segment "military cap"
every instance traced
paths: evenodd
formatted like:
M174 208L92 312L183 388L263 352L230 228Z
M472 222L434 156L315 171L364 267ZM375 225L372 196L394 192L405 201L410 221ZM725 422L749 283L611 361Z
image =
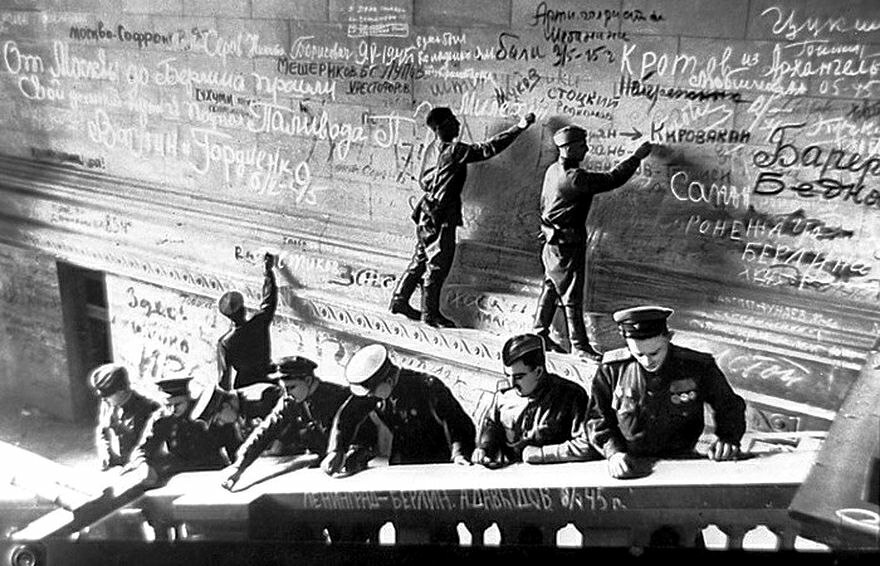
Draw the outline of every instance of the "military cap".
M191 411L192 420L201 419L207 422L215 415L220 408L223 401L231 396L231 394L216 386L203 389Z
M566 126L557 130L553 136L553 141L557 147L561 147L577 141L584 140L586 139L586 131L582 128L577 126L573 126Z
M536 351L545 352L545 347L544 342L542 337L536 334L523 334L514 336L507 340L502 349L502 361L505 366L510 366L515 362L527 354Z
M92 372L90 378L90 382L93 388L99 396L106 397L129 387L129 382L128 373L125 367L121 365L113 363L108 363L95 368Z
M183 378L168 378L162 379L156 382L158 388L169 397L175 397L183 395L189 395L189 382L193 379L190 377Z
M433 129L447 120L454 117L454 114L450 108L446 107L435 107L426 115L426 125Z
M232 315L243 307L244 303L242 294L237 291L229 291L222 295L218 302L218 310L224 315L228 317Z
M613 315L613 320L617 323L620 334L625 338L644 339L660 335L668 331L666 320L674 311L668 308L659 306L638 306L617 311Z
M273 380L294 379L301 379L314 374L314 371L317 367L317 363L307 358L300 356L287 356L279 359L274 365L274 371L268 377Z
M361 396L369 395L373 388L380 382L389 376L396 368L390 359L387 349L382 344L373 344L364 347L354 354L345 367L345 376L351 391L354 395Z

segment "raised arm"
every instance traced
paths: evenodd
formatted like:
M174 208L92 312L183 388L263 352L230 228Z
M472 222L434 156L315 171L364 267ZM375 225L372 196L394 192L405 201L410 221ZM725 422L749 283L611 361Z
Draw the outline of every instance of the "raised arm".
M259 313L271 319L276 311L278 299L278 290L273 267L275 263L275 256L267 252L264 256L264 280L262 290L262 298Z
M603 173L599 172L580 172L576 180L576 185L588 187L594 193L606 192L618 188L624 184L630 179L637 169L641 161L650 154L653 146L648 142L644 142L630 157L619 163L612 171Z
M482 142L470 144L465 144L466 150L462 160L466 163L470 163L482 161L489 159L501 152L508 147L535 121L535 117L533 113L529 113L521 118L520 122L516 125Z

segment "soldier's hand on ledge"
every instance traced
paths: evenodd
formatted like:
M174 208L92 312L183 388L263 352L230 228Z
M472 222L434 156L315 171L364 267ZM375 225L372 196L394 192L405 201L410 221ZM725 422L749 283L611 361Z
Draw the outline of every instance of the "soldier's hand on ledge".
M625 478L631 475L634 471L634 461L625 453L619 452L612 455L608 460L607 466L610 475L615 478Z
M518 124L519 128L525 129L535 122L535 114L530 112L522 116Z
M641 160L648 156L651 152L654 146L650 142L646 141L639 146L634 153L634 156Z
M240 478L242 474L241 470L234 466L229 466L224 470L227 474L221 484L222 487L227 490L232 491L235 485Z
M522 461L526 463L532 464L541 463L543 460L543 455L542 450L540 446L534 446L530 445L524 447L522 451Z
M472 464L471 460L470 460L464 456L459 454L454 456L452 462L458 465L464 465L468 466L472 465Z
M707 455L709 459L717 461L735 460L740 458L741 452L738 444L731 443L716 439L710 446Z
M320 467L327 475L332 475L338 472L342 466L344 459L344 454L339 452L328 452L322 461Z
M501 464L487 454L485 450L481 448L476 448L472 454L471 459L472 463L483 466L490 469L501 468Z

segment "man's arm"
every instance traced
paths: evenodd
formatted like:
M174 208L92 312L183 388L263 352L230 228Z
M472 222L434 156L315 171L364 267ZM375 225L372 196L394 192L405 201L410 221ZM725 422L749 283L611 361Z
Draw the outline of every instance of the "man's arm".
M262 298L259 313L265 316L270 320L273 318L277 307L278 297L278 290L273 269L275 262L275 256L267 252L264 256L264 280L262 290Z
M527 463L550 463L591 460L597 457L590 443L586 428L588 401L586 391L581 395L573 395L565 405L563 410L567 413L571 422L571 428L568 440L557 444L535 445L526 447L523 451L523 461Z
M99 417L95 432L95 441L98 458L103 470L109 469L114 463L111 454L111 439L110 435L112 431L109 426L108 408L102 400L101 404Z
M327 453L336 452L344 453L353 441L362 423L376 407L376 401L371 398L351 395L340 407L335 416L328 437Z
M277 403L270 414L254 429L236 453L234 463L231 465L241 473L250 466L270 444L293 420L295 403L291 398L283 397Z
M216 355L218 367L218 386L227 391L231 391L233 387L233 377L232 373L233 369L227 359L227 353L221 337L217 344L217 353Z
M612 388L614 384L611 370L605 364L601 365L592 382L587 414L586 429L590 443L606 458L610 458L614 454L626 451L626 442L620 431L616 413L612 407Z
M518 124L482 142L470 144L465 144L466 148L466 152L463 158L463 163L472 163L486 160L493 157L508 147L534 122L535 118L534 114L530 113L522 117Z
M476 432L473 422L452 394L447 386L435 378L431 383L432 394L430 396L433 410L438 421L446 426L449 436L452 460L456 461L462 458L469 461L474 448Z
M631 156L617 165L612 171L603 173L597 172L580 172L575 181L576 186L587 188L593 193L597 193L606 192L620 187L630 179L637 169L642 159L648 156L653 146L648 142L644 142Z
M709 368L704 378L705 396L706 401L714 411L715 423L715 434L719 440L738 446L745 431L745 400L735 393L714 359L711 359Z
M155 454L165 440L165 436L162 423L164 422L158 412L152 415L145 428L143 436L138 445L133 451L131 455L128 467L135 467L143 463L150 464Z

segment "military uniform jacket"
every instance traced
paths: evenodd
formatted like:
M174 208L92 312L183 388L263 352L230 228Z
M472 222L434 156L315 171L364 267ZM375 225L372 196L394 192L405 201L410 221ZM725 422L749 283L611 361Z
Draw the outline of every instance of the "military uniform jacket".
M243 443L270 413L283 395L283 389L275 384L259 383L235 391L239 400L239 417L236 422L224 424L212 423L209 429L218 445L222 447L230 460L234 460L237 452Z
M713 408L716 427L715 434L724 441L738 444L745 430L745 402L732 389L711 355L670 344L668 356L658 372L652 374L644 370L632 356L602 364L593 380L587 428L591 442L606 458L619 451L635 455L659 456L685 453L693 450L704 428L704 402Z
M585 428L588 403L587 391L579 385L554 374L546 373L532 397L520 397L514 389L497 393L482 423L479 438L479 447L492 457L501 452L511 461L520 461L522 448L528 445L541 447L539 461L545 463L585 460L597 457L589 444Z
M96 443L98 451L98 455L103 467L121 466L126 464L132 452L140 441L147 423L153 413L161 408L159 404L133 390L127 401L118 407L114 407L104 400L101 401L96 432Z
M550 165L545 174L541 197L541 211L542 233L547 244L585 244L587 235L585 225L594 195L612 190L621 186L633 175L640 162L634 155L618 164L610 173L589 172L578 167L576 162L560 160Z
M460 142L445 143L438 141L426 151L419 180L420 186L425 192L414 212L413 219L418 223L428 218L437 227L444 224L455 226L462 225L461 207L462 203L461 196L467 176L467 164L489 159L507 148L525 129L514 126L481 143L472 144Z
M264 381L271 364L270 328L277 305L277 287L274 274L270 269L264 275L263 295L260 310L242 325L233 328L218 340L217 349L219 384L223 389L229 390ZM235 379L233 384L233 368L235 372Z
M438 378L404 368L400 372L397 384L388 399L380 400L376 398L351 396L339 410L330 435L328 451L345 452L362 423L373 413L389 428L393 436L389 464L420 464L449 462L456 456L470 457L474 447L476 432L472 421L446 386Z
M295 453L306 450L322 456L327 450L328 436L333 424L333 420L340 407L350 396L348 389L332 383L320 382L317 387L308 398L301 403L297 403L292 396L285 396L280 399L270 414L253 432L238 451L235 465L241 469L247 468L274 441L280 441L285 453ZM368 437L371 444L375 444L377 436L376 429L372 422L366 421L357 435L372 433L372 437Z
M173 473L184 471L219 469L227 464L218 444L203 422L191 420L187 417L177 417L164 413L155 413L147 427L145 434L140 444L132 454L132 462L144 461L151 466L163 468L167 472Z

